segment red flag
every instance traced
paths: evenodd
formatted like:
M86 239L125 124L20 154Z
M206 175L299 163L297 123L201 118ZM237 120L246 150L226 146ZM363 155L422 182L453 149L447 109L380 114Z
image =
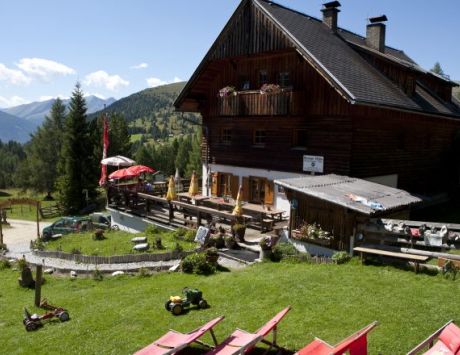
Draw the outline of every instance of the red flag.
M107 156L107 151L109 144L109 129L107 116L105 115L103 119L103 155L102 159L105 159ZM99 181L99 185L102 186L106 184L107 178L107 166L102 164L101 165L101 177Z

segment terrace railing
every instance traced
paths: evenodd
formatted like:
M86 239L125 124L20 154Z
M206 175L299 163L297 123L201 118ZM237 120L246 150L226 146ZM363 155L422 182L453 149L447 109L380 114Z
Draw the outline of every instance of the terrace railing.
M266 94L262 94L258 91L241 91L234 95L222 97L218 97L218 116L261 116L284 115L292 114L296 109L297 98L299 93L292 91L283 91L278 93Z

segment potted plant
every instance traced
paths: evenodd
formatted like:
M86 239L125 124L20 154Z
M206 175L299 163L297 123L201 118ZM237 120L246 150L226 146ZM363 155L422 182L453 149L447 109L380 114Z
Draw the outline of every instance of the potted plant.
M216 264L218 260L219 256L217 248L213 247L206 249L206 260L211 263Z
M273 241L271 237L269 236L264 236L259 240L260 252L260 257L259 257L261 260L266 259L271 257L272 251Z
M229 235L228 235L224 237L225 247L229 249L233 249L235 248L237 244L235 238L233 236Z
M219 95L217 96L221 97L236 96L237 94L237 92L234 86L227 86L219 90Z
M237 239L241 242L242 242L246 241L244 239L246 227L246 225L238 222L232 226L232 232Z

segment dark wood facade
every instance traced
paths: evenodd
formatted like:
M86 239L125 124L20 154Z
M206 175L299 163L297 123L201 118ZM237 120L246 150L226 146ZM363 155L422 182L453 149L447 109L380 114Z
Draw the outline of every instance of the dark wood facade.
M302 173L302 159L304 155L324 156L324 173L334 173L362 178L398 174L398 188L421 193L445 190L450 183L459 181L454 172L451 150L455 135L460 128L460 120L453 117L371 105L357 105L346 98L324 73L323 69L300 53L279 27L249 1L243 1L198 69L191 83L176 103L179 110L200 111L203 117L203 163ZM383 59L369 51L359 51L364 58L408 95L415 95L416 71ZM443 85L442 81L424 76L422 81L446 100L450 85ZM275 94L260 94L259 89L265 83L279 84L283 91ZM237 96L219 97L219 90L231 85L239 92Z

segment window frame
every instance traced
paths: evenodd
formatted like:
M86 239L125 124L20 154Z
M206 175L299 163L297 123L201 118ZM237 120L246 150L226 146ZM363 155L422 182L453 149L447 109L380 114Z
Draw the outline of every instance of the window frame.
M253 146L259 148L263 148L266 146L267 138L267 130L263 129L254 129L253 132ZM259 134L263 132L263 141L260 141L262 135Z

